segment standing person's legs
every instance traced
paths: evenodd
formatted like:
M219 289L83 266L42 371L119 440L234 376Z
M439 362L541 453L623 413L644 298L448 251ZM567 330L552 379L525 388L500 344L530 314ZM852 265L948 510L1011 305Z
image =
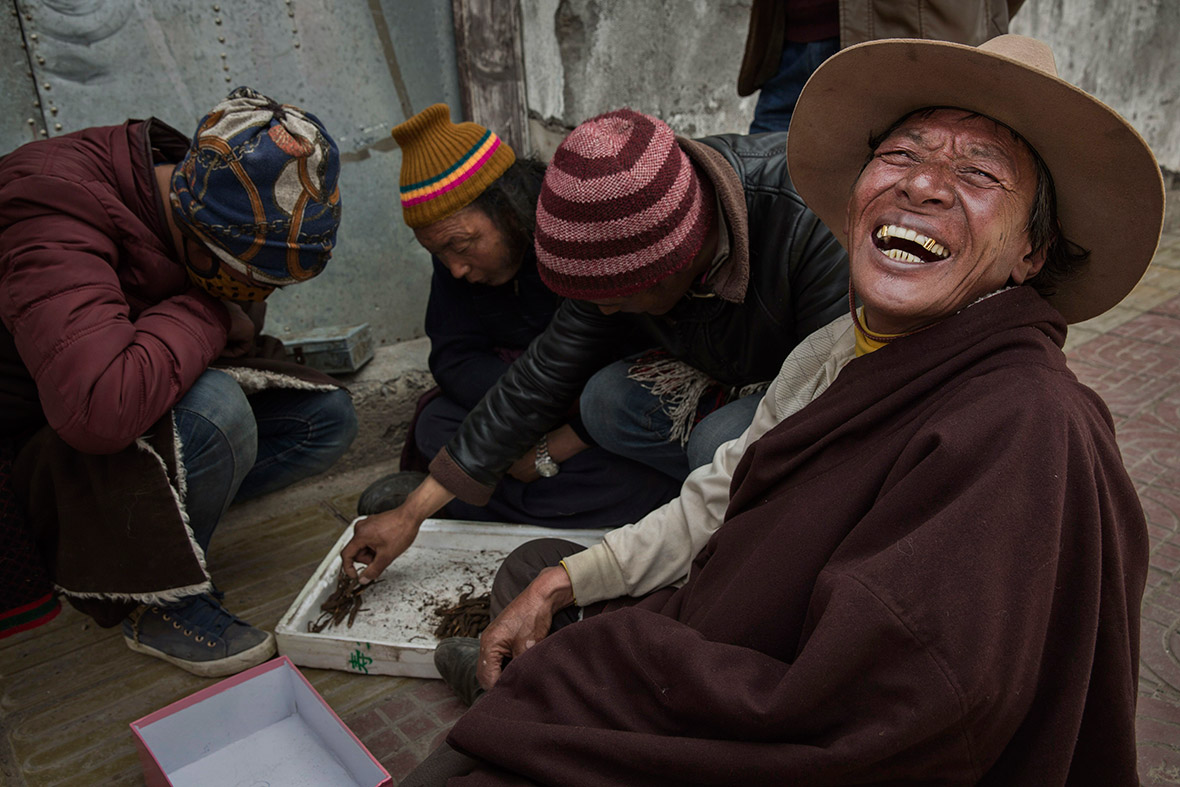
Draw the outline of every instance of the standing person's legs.
M761 86L755 109L754 117L749 130L751 134L760 132L788 130L795 106L803 88L810 76L821 63L839 50L839 38L831 38L813 42L784 42L778 72Z

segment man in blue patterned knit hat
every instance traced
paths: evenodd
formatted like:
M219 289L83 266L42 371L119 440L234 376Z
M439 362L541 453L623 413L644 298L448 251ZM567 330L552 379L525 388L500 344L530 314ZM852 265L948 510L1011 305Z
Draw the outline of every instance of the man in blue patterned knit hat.
M226 611L204 560L214 528L232 501L261 495L327 469L356 436L356 418L349 396L332 379L282 360L280 344L260 335L263 301L274 289L310 279L322 271L332 252L341 215L338 150L317 117L240 87L202 119L192 141L155 119L89 129L23 146L0 160L0 475L19 505L5 507L0 549L8 557L10 542L26 547L0 571L0 637L53 618L59 594L106 627L120 624L128 647L204 676L230 675L273 656L274 637Z
M277 287L305 281L321 272L329 259L340 219L339 158L336 146L316 117L291 106L281 105L249 88L239 88L201 121L187 155L173 171L170 195L173 219L184 236L210 253L186 259L192 279L214 295L237 301L260 301Z

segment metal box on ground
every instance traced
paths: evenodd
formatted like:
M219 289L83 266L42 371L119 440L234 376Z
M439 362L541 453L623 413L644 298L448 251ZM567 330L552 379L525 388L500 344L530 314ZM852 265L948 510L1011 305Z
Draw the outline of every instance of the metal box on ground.
M341 566L340 552L352 537L353 525L346 529L275 627L279 651L298 665L360 673L439 678L432 659L437 640L433 633L439 622L434 609L457 602L464 591L476 597L488 591L501 561L516 547L534 538L561 538L590 546L599 541L606 530L568 530L519 525L429 519L424 522L415 543L386 569L380 581L363 592L363 608L350 629L345 622L313 634L307 626L319 618L321 605L335 589Z
M332 710L289 659L280 657L221 681L131 723L148 787L205 787L209 785L247 785L280 784L292 787L318 787L331 784L341 787L387 787L393 783L386 771Z
M374 356L374 343L368 322L357 325L321 327L281 339L287 359L329 374L351 373L358 370Z

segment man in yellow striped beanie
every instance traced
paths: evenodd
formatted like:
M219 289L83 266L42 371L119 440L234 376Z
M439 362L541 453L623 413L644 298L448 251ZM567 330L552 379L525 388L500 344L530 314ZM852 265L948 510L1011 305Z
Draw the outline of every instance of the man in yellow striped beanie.
M424 326L432 347L429 362L438 387L419 408L402 459L402 472L378 480L367 489L358 503L359 514L374 515L399 505L423 477L420 472L451 439L468 414L535 337L545 330L562 299L540 279L533 242L536 205L546 167L535 159L518 159L511 147L490 130L473 122L452 123L448 105L434 104L392 129L401 151L400 194L403 218L421 245L432 254L434 271ZM455 502L445 513L467 520L519 522L554 527L595 527L629 522L673 496L676 484L650 468L593 446L574 409L548 431L544 447L528 451L485 506ZM536 454L541 451L562 470L559 476L541 477Z

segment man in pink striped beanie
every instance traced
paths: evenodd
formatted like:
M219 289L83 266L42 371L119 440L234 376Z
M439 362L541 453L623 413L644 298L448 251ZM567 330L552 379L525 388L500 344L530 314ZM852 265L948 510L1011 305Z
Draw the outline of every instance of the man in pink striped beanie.
M798 259L819 278L812 290L790 293L788 240L777 228L785 170L778 159L782 148L772 146L759 153L767 169L752 178L756 170L736 157L749 140L725 137L726 147L716 148L707 140L678 139L663 121L630 109L621 109L588 120L573 131L556 151L543 185L537 208L536 247L540 276L553 292L584 303L581 308L626 323L649 349L596 370L580 400L586 430L599 445L648 464L681 481L691 469L709 462L718 445L739 435L750 422L765 380L762 368L781 364L780 354L809 331L790 337L801 312L834 314L842 308L844 280L843 258L827 242L825 229L802 234L822 242ZM754 268L754 254L771 264ZM756 226L749 220L768 211Z

